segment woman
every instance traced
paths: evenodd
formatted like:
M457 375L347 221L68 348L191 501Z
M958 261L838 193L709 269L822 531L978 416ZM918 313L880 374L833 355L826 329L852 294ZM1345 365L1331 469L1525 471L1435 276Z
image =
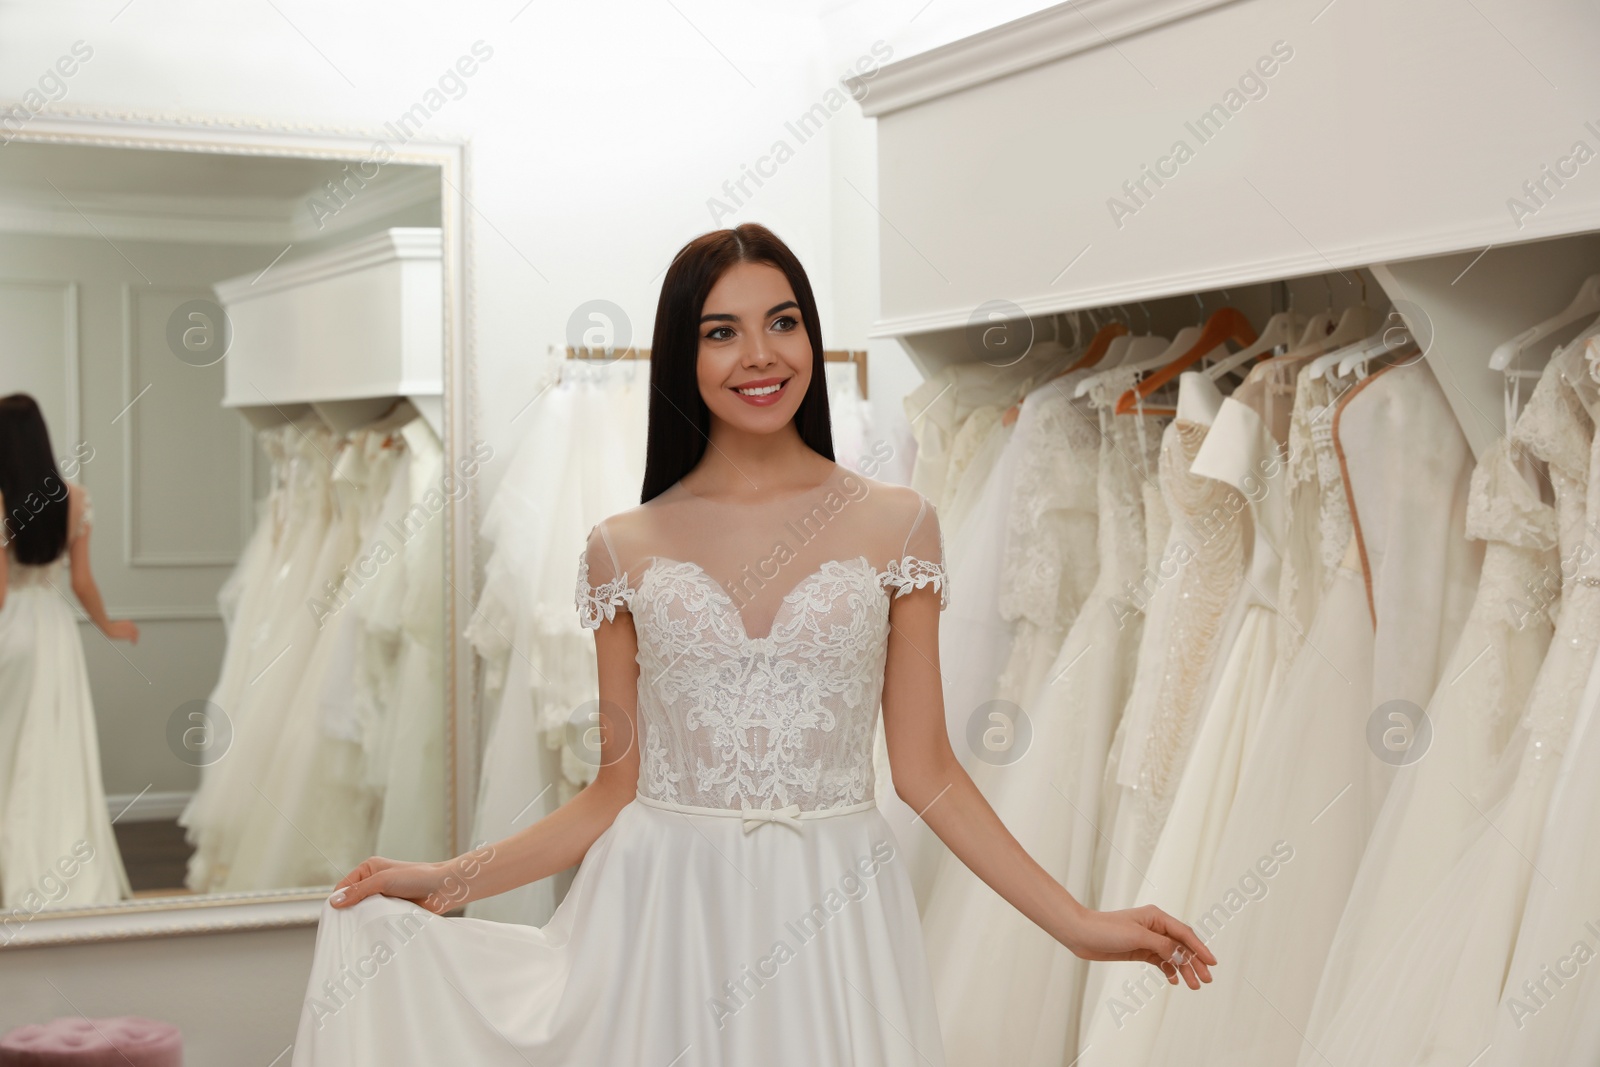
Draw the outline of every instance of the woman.
M597 631L600 763L596 779L570 802L530 827L448 862L408 864L374 856L345 876L324 908L294 1065L408 1063L675 1065L943 1064L915 903L890 830L873 799L872 744L880 697L895 788L960 859L1033 921L1085 959L1142 959L1197 990L1216 961L1190 928L1152 907L1105 914L1084 909L1019 847L962 769L947 739L938 666L938 614L948 598L937 514L915 490L868 480L833 463L818 317L807 277L790 250L764 227L750 224L697 237L672 260L657 309L643 504L597 524L580 559L577 599L581 622ZM560 871L580 863L570 890L544 928L436 915Z
M94 625L108 638L137 642L138 630L131 621L109 619L88 562L92 508L86 489L63 481L55 462L45 421L32 396L16 394L0 399L0 631L0 897L11 912L115 902L132 894L111 826L101 775L96 721L76 615L66 596L69 587Z

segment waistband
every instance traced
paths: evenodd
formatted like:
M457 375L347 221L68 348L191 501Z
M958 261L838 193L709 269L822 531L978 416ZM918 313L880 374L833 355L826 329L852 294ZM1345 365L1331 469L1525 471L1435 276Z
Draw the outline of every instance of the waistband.
M743 830L747 833L762 823L781 823L803 832L802 820L840 816L873 809L878 805L875 799L841 806L809 810L801 810L796 803L779 808L724 808L697 806L662 800L637 793L635 800L645 805L687 814L734 818L741 818Z

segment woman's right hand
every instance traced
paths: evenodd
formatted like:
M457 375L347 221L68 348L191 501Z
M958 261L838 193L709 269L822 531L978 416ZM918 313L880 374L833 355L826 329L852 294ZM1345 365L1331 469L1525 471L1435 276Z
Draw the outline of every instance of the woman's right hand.
M107 622L102 631L108 638L128 641L136 645L138 638L138 627L132 620L111 620Z
M372 856L340 880L329 900L334 908L347 908L368 896L378 894L409 900L431 912L441 915L456 906L456 898L444 891L453 877L446 865L424 862L407 862Z

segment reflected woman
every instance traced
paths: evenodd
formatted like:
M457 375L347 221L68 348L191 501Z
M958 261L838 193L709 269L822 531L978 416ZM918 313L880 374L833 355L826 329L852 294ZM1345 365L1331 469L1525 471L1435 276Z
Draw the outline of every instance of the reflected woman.
M118 901L132 894L112 829L102 781L95 716L76 614L67 596L69 588L91 621L107 638L137 642L138 628L130 621L109 619L89 564L89 534L93 517L88 491L63 479L54 460L48 431L37 402L25 393L0 398L0 648L0 900L7 914L0 917L0 939L8 938L16 920L45 907L70 907Z

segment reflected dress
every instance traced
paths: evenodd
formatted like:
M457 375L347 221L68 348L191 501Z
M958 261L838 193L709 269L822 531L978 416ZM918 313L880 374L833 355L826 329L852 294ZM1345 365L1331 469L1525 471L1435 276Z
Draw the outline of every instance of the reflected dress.
M566 896L543 928L436 915L407 900L374 895L342 910L324 905L292 1063L297 1067L411 1064L804 1067L822 1064L942 1067L945 1061L914 899L893 833L876 805L871 744L884 680L891 599L926 588L948 602L937 513L922 494L836 469L822 485L769 504L739 505L702 498L679 485L594 527L580 563L577 598L583 624L592 628L630 612L638 643L639 791L587 850Z

